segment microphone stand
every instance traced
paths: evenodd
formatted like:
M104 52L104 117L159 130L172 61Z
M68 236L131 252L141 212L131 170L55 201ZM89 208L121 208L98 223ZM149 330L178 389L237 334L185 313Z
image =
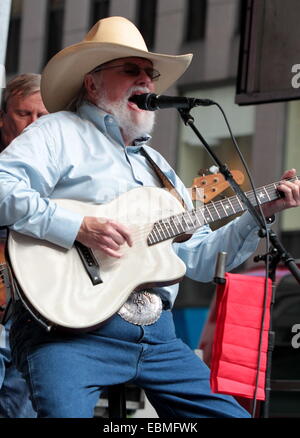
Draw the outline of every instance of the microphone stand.
M194 119L190 113L191 107L187 109L178 108L178 111L185 125L190 127L194 132L219 168L220 172L228 182L241 201L245 205L259 227L258 235L262 238L268 236L274 248L269 253L255 258L255 261L264 260L267 264L267 260L271 260L268 272L268 277L271 278L273 286L271 308L275 301L275 291L276 267L281 259L300 285L300 271L294 259L286 250L273 230L266 228L264 221L253 205L240 187L236 182L226 164L222 163L196 127L194 123ZM265 400L263 406L263 417L268 419L269 413L270 396L271 386L270 382L271 378L271 366L272 352L275 342L275 334L272 330L271 325L272 317L272 313L270 308L270 327L268 336L269 342L268 341L267 363L265 389Z

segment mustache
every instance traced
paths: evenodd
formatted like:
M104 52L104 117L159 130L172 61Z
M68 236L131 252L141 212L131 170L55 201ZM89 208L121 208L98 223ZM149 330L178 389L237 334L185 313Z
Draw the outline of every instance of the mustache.
M148 87L134 86L133 85L127 92L124 98L128 100L133 95L137 93L142 93L140 94L146 93L150 93L150 91Z

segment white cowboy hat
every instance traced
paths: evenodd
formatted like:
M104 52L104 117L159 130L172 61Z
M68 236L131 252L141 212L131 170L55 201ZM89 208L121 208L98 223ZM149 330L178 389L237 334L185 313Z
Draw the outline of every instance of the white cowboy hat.
M84 76L96 67L112 60L127 57L140 57L151 60L154 68L158 70L161 75L156 85L156 92L161 93L173 84L187 69L192 59L192 54L181 55L177 56L158 54L149 52L142 36L133 23L122 17L110 17L98 21L87 34L83 40L79 43L65 48L55 55L47 64L42 74L41 85L41 93L45 106L50 113L65 109L68 104L78 93L83 83Z

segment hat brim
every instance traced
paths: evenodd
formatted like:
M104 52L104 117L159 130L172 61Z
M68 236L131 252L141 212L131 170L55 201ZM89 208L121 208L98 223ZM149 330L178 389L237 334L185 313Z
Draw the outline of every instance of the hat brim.
M97 66L118 58L131 57L139 57L148 59L153 62L153 67L159 71L161 75L159 79L156 83L156 92L159 94L169 88L187 69L192 59L193 54L178 55L178 56L159 54L149 52L126 46L113 43L101 43L84 41L64 49L53 57L46 66L42 74L41 85L41 93L43 100L45 106L49 112L56 112L64 109L76 95L82 87L84 76Z

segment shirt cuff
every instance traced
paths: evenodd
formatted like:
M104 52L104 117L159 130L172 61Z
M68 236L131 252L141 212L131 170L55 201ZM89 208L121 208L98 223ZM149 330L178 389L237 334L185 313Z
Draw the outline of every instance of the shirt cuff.
M55 244L63 247L69 250L73 245L75 240L84 217L84 216L78 213L70 211L57 205L56 207L54 215L52 216L50 224L44 237L47 240Z

